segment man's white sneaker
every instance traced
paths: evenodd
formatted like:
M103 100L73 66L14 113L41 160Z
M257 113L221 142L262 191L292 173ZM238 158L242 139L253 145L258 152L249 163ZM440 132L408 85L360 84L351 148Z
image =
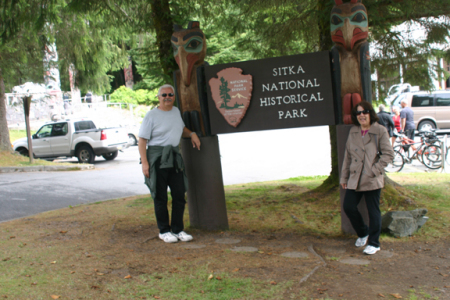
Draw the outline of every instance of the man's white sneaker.
M376 247L369 245L364 249L363 253L369 255L375 254L376 252L380 251L380 247Z
M193 240L193 239L192 235L190 235L183 231L182 231L177 234L173 233L173 235L181 241L186 242Z
M368 235L364 237L359 237L356 241L355 246L358 247L362 247L366 245L368 239Z
M159 234L159 238L165 242L168 243L173 243L178 242L178 238L175 236L170 232L165 232L167 233Z

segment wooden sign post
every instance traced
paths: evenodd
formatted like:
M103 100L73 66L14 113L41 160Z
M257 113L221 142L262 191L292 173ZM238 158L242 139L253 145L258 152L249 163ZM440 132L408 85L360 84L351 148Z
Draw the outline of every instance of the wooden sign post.
M29 117L30 108L31 100L31 96L25 96L21 99L23 99L23 103L25 119L27 136L28 144L28 153L30 160L30 164L34 163L31 135Z

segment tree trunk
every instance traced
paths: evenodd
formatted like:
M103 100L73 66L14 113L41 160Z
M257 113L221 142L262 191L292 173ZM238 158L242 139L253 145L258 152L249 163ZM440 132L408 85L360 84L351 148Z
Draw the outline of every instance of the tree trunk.
M173 31L173 20L170 9L169 0L153 0L151 5L152 5L153 20L156 33L156 41L158 46L159 58L165 76L165 80L173 81L172 76L173 71L177 69L177 66L174 58L173 57L173 52L171 42L171 38Z
M317 6L317 10L319 13L318 19L319 33L319 51L329 51L333 45L330 34L330 14L332 7L332 2L330 5L330 1L326 0L319 0ZM329 126L330 141L331 147L331 164L332 168L329 176L318 189L323 189L328 190L335 187L339 187L339 175L338 162L337 145L336 126Z
M6 99L4 81L2 73L2 69L0 67L0 150L3 151L8 151L12 152L12 151L9 132L6 115Z

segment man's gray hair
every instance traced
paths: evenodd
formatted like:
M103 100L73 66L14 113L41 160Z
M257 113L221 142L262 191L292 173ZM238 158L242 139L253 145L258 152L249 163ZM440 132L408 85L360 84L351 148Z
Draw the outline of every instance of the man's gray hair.
M401 100L401 104L402 103L408 104L407 98L406 100L405 98Z
M382 103L379 107L379 110L380 112L385 111L385 107Z
M161 94L161 90L165 88L170 88L174 91L172 92L175 92L175 90L173 86L169 84L165 84L163 85L159 88L157 96L160 96Z

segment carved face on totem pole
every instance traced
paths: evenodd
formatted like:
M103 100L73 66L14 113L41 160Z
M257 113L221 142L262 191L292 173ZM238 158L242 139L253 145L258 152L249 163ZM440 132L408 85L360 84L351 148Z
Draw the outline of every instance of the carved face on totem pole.
M180 70L183 83L186 87L190 85L193 67L203 64L206 53L206 42L205 35L199 27L199 22L195 21L190 21L187 30L177 25L174 26L174 33L172 34L171 41L174 52L174 56Z
M368 36L368 17L366 8L361 2L361 0L352 0L344 4L342 0L335 0L336 5L333 8L331 12L330 29L332 40L338 45L343 47L348 51L352 51L356 45L366 41Z

